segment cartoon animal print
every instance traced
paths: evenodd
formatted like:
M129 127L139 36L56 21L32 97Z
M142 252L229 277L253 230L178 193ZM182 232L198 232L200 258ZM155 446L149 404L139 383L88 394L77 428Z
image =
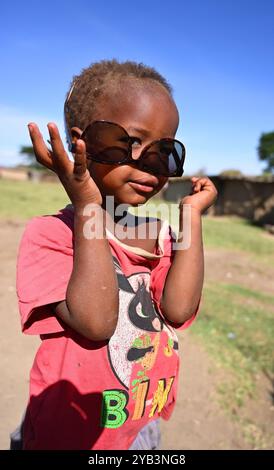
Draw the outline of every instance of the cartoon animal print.
M134 363L140 364L140 370L137 375L139 376L136 383L146 379L146 372L152 368L156 360L159 349L161 332L166 331L168 340L163 353L168 357L174 353L178 353L178 343L176 335L173 331L166 326L161 316L156 309L152 300L149 287L150 281L150 273L146 272L135 273L127 278L123 273L116 257L113 257L114 264L118 280L119 288L119 316L116 329L108 344L108 351L110 363L113 371L123 386L129 389L132 384L130 381Z

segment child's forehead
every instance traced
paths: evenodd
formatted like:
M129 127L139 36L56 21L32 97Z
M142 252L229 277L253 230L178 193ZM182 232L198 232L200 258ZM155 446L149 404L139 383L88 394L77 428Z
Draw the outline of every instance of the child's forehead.
M102 99L99 107L97 108L96 119L101 119L108 120L122 124L127 124L127 126L147 128L149 129L153 126L157 117L158 125L162 132L172 134L176 131L178 124L178 110L171 96L161 85L147 86L129 84L126 88L118 87L105 95Z

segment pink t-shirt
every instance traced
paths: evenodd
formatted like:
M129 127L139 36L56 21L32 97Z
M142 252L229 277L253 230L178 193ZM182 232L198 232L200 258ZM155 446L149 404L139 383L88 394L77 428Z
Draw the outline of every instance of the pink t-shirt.
M169 419L175 403L179 364L178 343L175 329L188 327L195 315L182 325L171 325L161 314L159 302L167 273L172 261L172 234L167 222L162 225L154 254L141 249L123 244L108 231L107 234L119 283L119 318L115 332L109 341L94 342L85 338L64 324L54 313L51 303L64 300L73 265L73 212L69 206L55 215L36 217L28 223L20 244L17 266L17 291L22 328L25 333L41 335L42 342L36 355L30 375L30 395L24 428L24 449L128 449L143 426L160 416Z

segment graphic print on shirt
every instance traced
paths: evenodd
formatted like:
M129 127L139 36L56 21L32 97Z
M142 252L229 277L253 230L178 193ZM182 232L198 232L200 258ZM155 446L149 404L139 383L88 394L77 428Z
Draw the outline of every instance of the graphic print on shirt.
M119 397L115 396L115 390L109 391L109 396L104 397L114 404L120 402L120 410L124 409L129 399L136 401L132 419L140 419L144 414L146 406L150 407L149 417L153 416L156 411L161 412L167 400L174 381L174 375L166 377L160 375L156 385L154 383L154 390L150 390L151 379L155 374L150 374L157 361L170 361L170 370L174 371L174 363L177 363L178 357L178 341L175 332L166 325L154 306L149 289L150 273L146 272L140 272L127 277L123 273L117 259L113 257L115 267L119 285L119 316L116 329L108 344L108 352L110 364L114 373L125 389L120 391ZM129 417L119 413L120 418L125 420ZM149 394L151 399L147 400Z

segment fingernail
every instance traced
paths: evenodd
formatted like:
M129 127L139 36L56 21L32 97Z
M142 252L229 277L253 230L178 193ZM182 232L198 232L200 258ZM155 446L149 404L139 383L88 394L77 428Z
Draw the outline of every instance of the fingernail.
M28 129L31 131L33 128L31 124L28 124Z

